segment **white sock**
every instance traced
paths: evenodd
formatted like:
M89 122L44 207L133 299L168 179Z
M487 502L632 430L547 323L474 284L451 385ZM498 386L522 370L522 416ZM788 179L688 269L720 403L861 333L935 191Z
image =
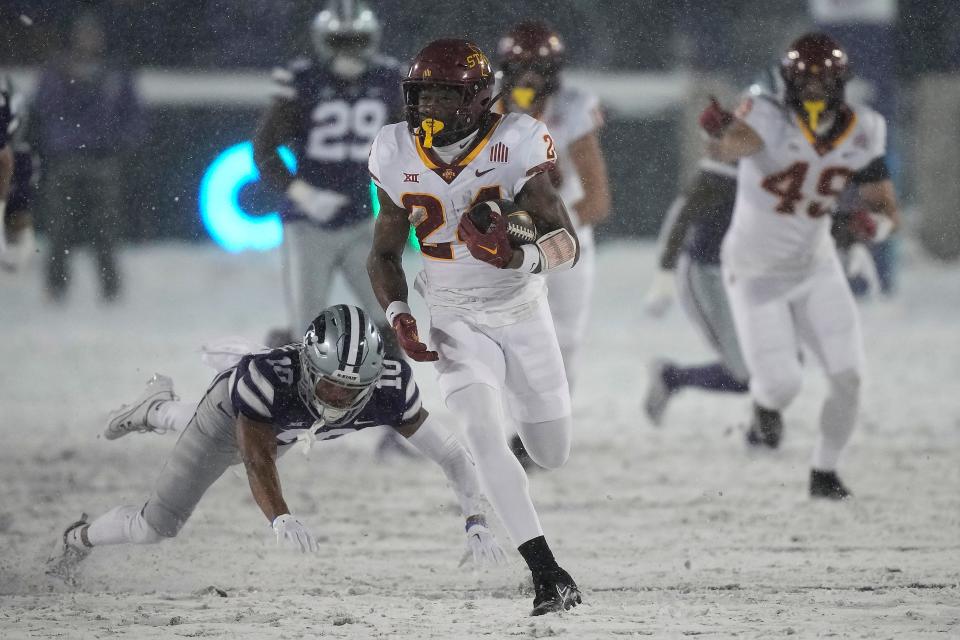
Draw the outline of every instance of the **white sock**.
M196 410L196 404L177 400L164 400L156 403L150 407L147 416L147 421L150 426L158 430L165 431L171 430L182 431L192 418Z
M485 384L473 384L451 394L447 399L447 404L464 426L464 432L484 493L503 523L515 547L542 534L541 525L529 494L527 476L521 465L509 448L504 432L500 393Z
M832 471L836 470L839 459L854 430L859 409L860 391L860 377L858 372L848 371L830 377L830 390L821 412L821 430L815 446L812 458L812 468L822 471Z
M141 544L156 543L163 539L143 518L141 507L127 505L117 507L95 519L87 528L87 537L89 541L89 546L112 545L128 543Z

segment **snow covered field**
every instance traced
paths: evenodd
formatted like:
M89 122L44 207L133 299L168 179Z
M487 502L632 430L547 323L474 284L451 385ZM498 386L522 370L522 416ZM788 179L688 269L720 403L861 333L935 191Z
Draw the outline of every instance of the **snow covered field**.
M533 476L531 490L559 560L581 584L586 602L570 613L532 619L523 563L512 549L510 567L477 571L457 567L463 544L462 526L438 468L406 459L377 464L371 456L377 433L366 433L316 446L308 459L293 452L280 465L289 504L325 542L316 558L278 549L241 476L228 472L211 490L179 538L157 546L98 548L85 563L80 587L70 588L43 575L43 561L65 525L85 510L95 516L115 504L142 502L175 436L135 435L113 443L99 438L105 411L135 396L155 370L174 376L181 397L198 399L212 373L199 362L197 347L211 338L232 334L258 339L284 317L277 254L229 256L211 247L151 246L125 252L127 296L116 308L98 307L88 257L76 264L76 285L66 306L54 308L42 299L39 267L17 279L0 276L0 638L459 638L768 637L960 638L960 271L906 253L901 295L862 307L871 375L864 418L840 471L857 498L846 504L811 503L806 496L808 464L823 387L817 367L810 365L803 394L788 412L785 446L773 455L749 455L741 438L749 402L744 398L686 393L671 406L663 429L650 428L639 409L648 359L659 354L697 363L709 353L676 307L663 322L645 318L638 302L653 270L652 246L619 243L602 247L594 315L575 399L574 453L564 469ZM419 367L426 405L444 418L430 368Z

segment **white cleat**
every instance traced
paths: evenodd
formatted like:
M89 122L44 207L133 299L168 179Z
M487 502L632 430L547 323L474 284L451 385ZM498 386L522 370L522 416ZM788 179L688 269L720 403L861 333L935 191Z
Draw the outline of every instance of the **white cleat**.
M665 369L671 364L667 361L660 358L651 362L648 368L648 383L643 406L647 417L654 426L660 426L668 403L672 394L665 381L664 376Z
M70 535L76 528L89 526L87 513L83 513L79 520L68 526L58 541L53 553L47 561L46 574L62 580L69 585L74 586L78 585L77 570L78 566L89 554L92 547L84 545L79 546L70 542ZM81 537L86 543L86 533L82 532Z
M147 383L145 389L133 403L123 405L109 414L104 434L107 440L113 440L133 432L153 432L162 433L165 429L159 429L149 423L148 416L150 409L159 402L179 400L173 391L173 382L171 378L160 374L155 374Z

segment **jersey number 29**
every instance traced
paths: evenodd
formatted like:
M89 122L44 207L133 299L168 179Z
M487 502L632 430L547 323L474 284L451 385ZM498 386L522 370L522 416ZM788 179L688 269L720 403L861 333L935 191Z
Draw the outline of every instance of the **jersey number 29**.
M311 118L314 125L309 133L306 148L306 154L310 159L328 162L348 161L366 162L374 138L386 121L387 109L383 102L368 98L364 98L352 103L341 100L321 103L314 108Z

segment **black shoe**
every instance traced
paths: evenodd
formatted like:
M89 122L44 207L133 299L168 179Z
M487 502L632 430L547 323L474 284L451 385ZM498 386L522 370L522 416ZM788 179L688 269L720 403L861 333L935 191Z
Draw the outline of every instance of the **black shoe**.
M816 498L825 498L833 500L843 500L852 497L853 494L844 486L837 475L835 471L820 471L812 468L810 479L810 496Z
M755 404L754 409L754 416L746 436L747 443L752 446L774 449L778 448L782 437L783 425L781 414L777 411L765 409Z
M582 602L581 594L575 582L565 570L558 567L553 570L538 577L534 576L534 587L535 591L534 606L530 616L536 616L543 615L547 613L564 611L576 606Z
M510 446L511 450L526 471L530 471L539 470L540 468L532 459L526 449L519 435L514 435L510 442Z

